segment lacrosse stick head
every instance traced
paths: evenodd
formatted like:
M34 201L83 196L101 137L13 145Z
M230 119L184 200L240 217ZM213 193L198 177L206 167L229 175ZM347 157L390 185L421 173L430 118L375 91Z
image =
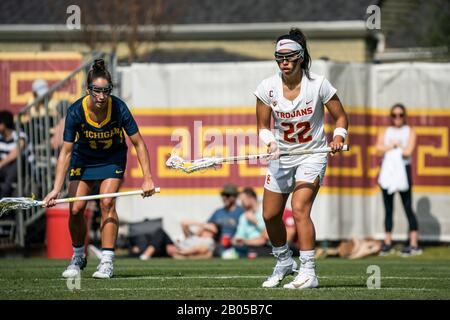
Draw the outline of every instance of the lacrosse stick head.
M166 162L166 166L171 167L175 167L180 166L184 164L185 160L179 156L175 153L171 153L169 157Z
M166 166L175 169L181 170L186 173L190 173L211 167L214 167L220 163L218 158L211 157L198 159L193 161L189 161L185 160L176 154L172 153L166 162Z
M169 157L166 162L166 166L173 169L178 169L188 173L190 172L191 163L190 163L186 161L175 153L172 153Z
M21 197L23 198L4 198L0 199L0 216L1 216L7 212L12 210L25 209L29 209L38 205L39 205L39 202L31 198L27 198Z

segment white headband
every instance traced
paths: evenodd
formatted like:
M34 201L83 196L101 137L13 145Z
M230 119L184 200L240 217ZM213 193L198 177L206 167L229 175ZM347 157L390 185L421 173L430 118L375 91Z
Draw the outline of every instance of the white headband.
M288 49L294 51L300 51L300 55L303 57L304 50L303 49L301 45L297 42L290 39L282 39L276 43L276 52L277 52L282 49Z

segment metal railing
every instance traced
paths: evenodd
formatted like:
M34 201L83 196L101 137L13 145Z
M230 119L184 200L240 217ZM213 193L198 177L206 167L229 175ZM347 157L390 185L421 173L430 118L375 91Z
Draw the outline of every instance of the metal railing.
M45 95L36 99L18 113L16 119L16 132L25 132L26 140L25 145L18 144L19 151L18 162L18 173L17 196L22 197L35 197L41 200L52 189L58 155L63 139L64 120L69 106L75 101L75 97L79 98L85 93L85 75L95 59L101 58L105 59L112 75L115 74L116 61L114 56L103 53L97 53L92 55L90 59L53 86L49 90ZM10 228L15 231L14 242L16 246L24 247L28 228L45 213L45 208L35 208L28 210L21 210L16 213L15 225ZM62 194L67 193L67 179ZM76 92L68 96L67 92Z

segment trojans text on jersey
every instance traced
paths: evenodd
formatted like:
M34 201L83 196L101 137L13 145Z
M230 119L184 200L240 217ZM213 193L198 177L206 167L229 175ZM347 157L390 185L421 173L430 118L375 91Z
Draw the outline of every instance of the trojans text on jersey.
M313 109L311 106L309 107L297 110L295 110L291 112L287 112L275 111L276 114L278 118L287 119L304 116L309 115L313 113Z

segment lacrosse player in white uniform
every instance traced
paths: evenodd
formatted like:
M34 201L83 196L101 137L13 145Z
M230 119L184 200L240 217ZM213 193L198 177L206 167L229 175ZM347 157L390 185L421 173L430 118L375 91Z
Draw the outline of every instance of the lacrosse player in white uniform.
M293 258L286 241L286 230L281 218L288 198L292 192L292 208L300 243L300 266L298 274L292 282L285 284L283 288L294 289L314 288L318 286L318 280L315 273L315 228L310 216L312 205L324 177L327 161L327 153L321 153L308 155L279 157L280 152L296 150L331 147L333 153L342 149L347 135L348 122L346 114L334 88L326 78L309 72L311 60L308 51L304 34L298 29L292 28L289 34L278 37L276 45L275 58L280 70L277 74L262 81L255 92L257 99L257 124L260 139L268 146L269 164L265 181L263 201L263 214L276 262L273 272L261 286L266 287L277 287L284 277L297 271L298 265ZM328 144L324 129L324 104L336 123L332 141ZM271 116L274 121L274 134L271 130Z

